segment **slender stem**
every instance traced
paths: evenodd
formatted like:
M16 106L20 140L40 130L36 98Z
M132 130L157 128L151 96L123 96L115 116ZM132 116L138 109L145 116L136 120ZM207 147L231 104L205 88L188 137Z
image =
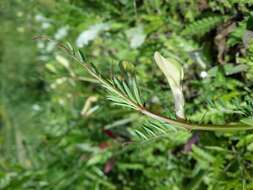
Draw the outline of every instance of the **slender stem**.
M249 130L253 130L253 126L241 124L220 125L212 125L196 124L188 123L184 121L181 121L168 118L169 117L159 115L149 111L144 108L140 108L139 111L143 114L147 116L156 120L162 121L169 124L176 126L185 128L189 130L194 130L213 131L223 131L225 132L230 131Z

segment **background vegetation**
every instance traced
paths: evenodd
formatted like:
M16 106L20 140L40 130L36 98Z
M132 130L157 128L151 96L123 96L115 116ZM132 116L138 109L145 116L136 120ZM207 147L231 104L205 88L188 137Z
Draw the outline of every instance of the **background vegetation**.
M225 124L238 121L248 116L247 122L252 122L253 104L252 98L253 70L253 44L251 40L253 35L252 0L89 0L1 0L0 5L0 21L1 25L0 36L1 90L0 113L0 189L17 190L40 189L69 190L90 189L177 190L238 190L253 189L253 136L251 131L243 131L227 133L219 132L192 132L184 130L175 130L172 126L168 126L168 131L163 135L141 140L136 143L133 129L139 129L147 118L132 110L116 106L105 98L106 93L82 67L56 48L58 41L65 44L69 42L82 51L87 59L93 63L102 74L108 78L120 72L119 63L130 73L136 75L142 98L145 102L145 107L154 112L175 118L173 98L165 78L155 63L153 57L154 51L159 51L165 56L177 57L183 65L185 74L183 85L186 103L185 108L187 119L193 122L208 124ZM52 40L32 39L40 35L46 36Z

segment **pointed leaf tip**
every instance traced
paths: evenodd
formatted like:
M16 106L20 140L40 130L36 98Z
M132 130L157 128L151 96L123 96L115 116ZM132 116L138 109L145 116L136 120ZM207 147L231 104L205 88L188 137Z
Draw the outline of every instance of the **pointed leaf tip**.
M169 59L164 58L160 53L156 51L154 54L154 58L156 63L159 67L161 70L165 75L167 79L171 86L172 85L180 86L181 80L183 79L183 75L184 75L182 66L179 64L177 60L168 58Z

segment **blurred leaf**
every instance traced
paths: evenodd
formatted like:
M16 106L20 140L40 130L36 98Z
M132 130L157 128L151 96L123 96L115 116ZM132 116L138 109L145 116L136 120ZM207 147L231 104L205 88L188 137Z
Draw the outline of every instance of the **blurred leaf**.
M144 43L146 36L144 32L143 26L141 25L140 24L139 26L132 28L126 31L126 34L130 42L130 47L133 48L137 48L139 47Z

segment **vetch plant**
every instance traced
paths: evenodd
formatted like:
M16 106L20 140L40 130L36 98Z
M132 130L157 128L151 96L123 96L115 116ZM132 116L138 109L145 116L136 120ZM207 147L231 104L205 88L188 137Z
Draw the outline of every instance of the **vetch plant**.
M207 1L165 1L102 1L98 0L86 1L37 1L3 0L3 11L0 40L2 69L1 77L2 96L0 114L0 153L0 189L16 189L25 190L30 187L41 189L126 189L133 190L168 189L199 190L203 189L234 190L253 189L253 135L251 130L245 131L245 127L251 127L253 122L253 47L251 21L253 0ZM49 41L38 40L34 45L31 41L31 36L44 34L54 40ZM63 42L71 39L72 48ZM59 29L69 27L66 35ZM79 52L78 47L84 54L85 60ZM64 34L60 40L56 34ZM85 64L92 73L88 74ZM60 46L66 53L58 50ZM70 56L78 58L75 62ZM80 45L76 42L80 36Z
M229 124L221 125L214 125L198 124L192 123L186 120L181 119L185 118L184 111L184 98L181 84L183 77L183 71L182 67L176 60L172 59L166 59L157 52L155 52L154 57L157 64L162 71L165 75L169 83L174 97L175 105L175 111L179 119L175 119L169 118L158 113L154 113L144 107L143 100L142 100L140 95L140 91L135 77L131 76L126 73L127 77L123 80L115 76L110 79L105 78L97 69L94 65L86 60L85 57L81 51L74 48L68 43L68 47L62 44L58 44L58 47L61 49L77 62L83 66L90 75L108 91L108 95L107 99L111 100L114 104L136 110L151 119L156 120L162 123L176 127L191 130L218 131L222 131L226 132L228 131L249 130L253 130L253 124L250 122L241 122ZM38 37L43 39L45 37Z

